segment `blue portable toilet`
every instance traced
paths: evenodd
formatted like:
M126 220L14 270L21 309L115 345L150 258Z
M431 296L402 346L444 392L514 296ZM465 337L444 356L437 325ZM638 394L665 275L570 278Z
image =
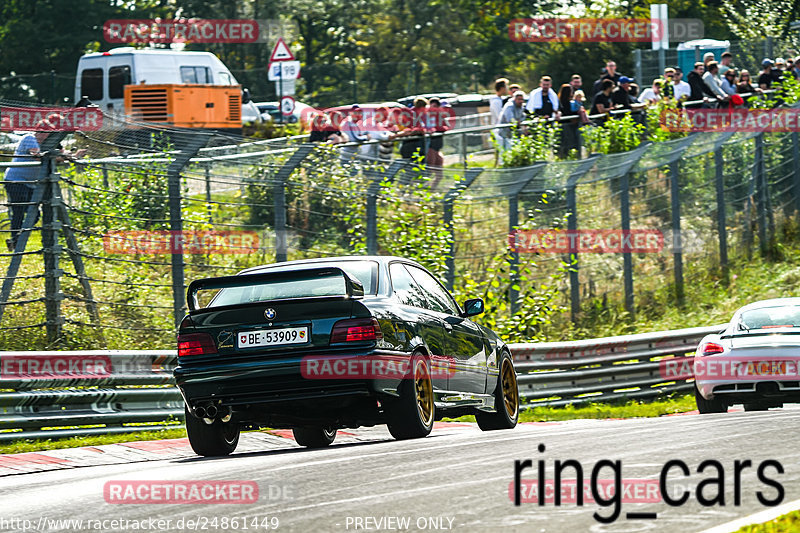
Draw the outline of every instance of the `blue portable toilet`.
M709 39L700 39L681 43L677 45L678 64L684 73L684 81L688 73L693 70L695 61L703 61L703 56L709 52L713 52L716 61L720 61L722 53L728 50L731 42Z

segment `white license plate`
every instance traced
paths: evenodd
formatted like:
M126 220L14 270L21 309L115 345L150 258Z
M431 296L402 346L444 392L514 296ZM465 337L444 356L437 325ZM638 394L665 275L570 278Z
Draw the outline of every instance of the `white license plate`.
M237 333L237 344L238 348L244 348L274 346L294 344L302 344L308 342L308 326L301 327L279 328L248 331L244 331Z

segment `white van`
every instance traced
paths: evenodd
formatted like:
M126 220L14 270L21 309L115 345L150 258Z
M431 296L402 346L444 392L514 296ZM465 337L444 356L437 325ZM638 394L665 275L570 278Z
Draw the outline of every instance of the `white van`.
M130 47L121 47L105 52L90 53L81 57L78 63L75 90L75 103L85 96L104 111L111 114L124 114L124 86L131 84L191 84L238 85L238 82L222 61L210 52L188 51L177 51L169 49L137 49ZM251 101L242 105L242 122L260 121L260 113Z

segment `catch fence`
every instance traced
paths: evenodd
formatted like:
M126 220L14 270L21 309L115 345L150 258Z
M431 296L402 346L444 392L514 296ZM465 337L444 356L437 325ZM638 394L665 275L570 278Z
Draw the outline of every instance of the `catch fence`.
M244 268L283 260L355 254L389 254L416 258L440 276L461 300L475 295L486 298L488 311L482 321L512 338L533 339L540 331L530 316L549 306L565 306L575 322L609 316L657 315L667 302L686 299L687 289L718 272L725 284L733 258L772 253L782 234L796 224L800 206L800 146L797 133L702 133L663 142L643 144L629 152L512 168L469 167L435 168L410 160L389 160L351 153L338 146L308 144L294 140L244 141L216 134L138 126L69 135L54 132L45 142L34 198L16 251L0 255L0 267L5 272L0 300L0 337L7 348L103 346L117 348L172 346L176 324L185 314L185 288L192 279L234 273ZM643 234L656 237L649 248L627 252L615 248L570 250L554 245L554 227L566 235L606 236L606 244ZM57 165L56 145L87 148L89 156L75 165ZM489 134L491 126L448 132L444 139ZM9 237L8 223L0 229Z

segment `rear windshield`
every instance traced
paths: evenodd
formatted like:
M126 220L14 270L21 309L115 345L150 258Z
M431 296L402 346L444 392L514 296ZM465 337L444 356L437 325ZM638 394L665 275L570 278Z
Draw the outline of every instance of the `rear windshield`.
M800 327L800 306L778 306L755 309L743 312L740 319L740 329L763 329Z
M332 296L341 296L346 294L346 287L344 277L338 274L308 275L298 272L297 276L290 279L258 284L253 286L221 289L208 306L213 307L291 298L302 298ZM307 267L321 267L334 266L340 268L361 282L364 287L364 294L374 294L377 280L377 263L366 261L350 261L332 264L317 264L303 265ZM284 272L298 269L296 265L291 266L270 268L251 273Z

